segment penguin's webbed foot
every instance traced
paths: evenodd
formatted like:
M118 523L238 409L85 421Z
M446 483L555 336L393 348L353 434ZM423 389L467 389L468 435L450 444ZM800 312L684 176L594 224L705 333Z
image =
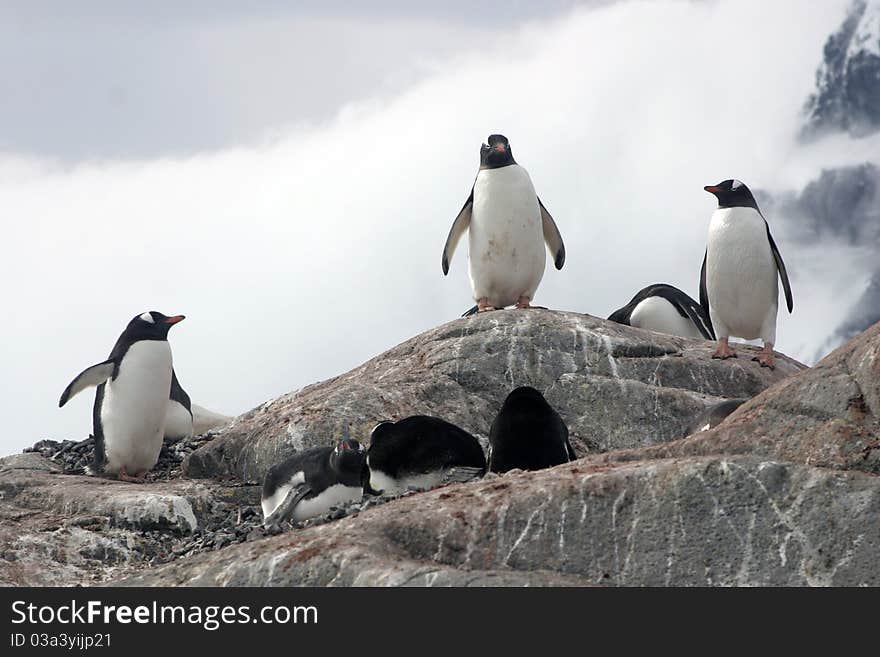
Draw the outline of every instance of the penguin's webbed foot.
M489 303L487 298L482 298L478 300L477 312L480 313L497 310L497 308Z
M766 348L751 360L759 363L761 367L766 367L772 370L775 370L775 356L771 349L769 352Z
M143 471L132 476L128 474L126 469L122 467L117 475L118 480L127 482L132 483L145 483L145 479L147 471Z
M520 296L516 304L516 309L529 309L533 307L530 304L531 299L524 296Z
M712 355L712 359L720 359L725 360L731 358L737 358L737 354L728 344L725 339L725 341L720 341L717 348Z

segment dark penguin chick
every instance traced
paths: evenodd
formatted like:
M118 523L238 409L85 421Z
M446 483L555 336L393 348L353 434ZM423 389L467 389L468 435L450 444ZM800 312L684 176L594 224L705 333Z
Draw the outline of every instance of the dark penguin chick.
M372 430L367 458L370 476L368 485L375 491L391 494L403 492L409 487L429 488L448 482L466 480L486 474L486 461L482 448L475 437L458 427L439 418L417 415L396 422L388 421L381 422Z
M682 290L667 284L657 283L645 287L636 294L627 305L613 312L607 319L618 323L657 332L699 339L715 339L714 332L706 309Z
M707 408L694 418L688 425L683 434L684 437L713 428L722 422L724 419L749 399L745 398L736 398L722 401Z
M324 446L307 449L297 453L269 469L264 481L261 499L265 527L276 526L285 520L296 522L325 514L332 507L360 499L362 495L362 481L365 453L362 445L355 439L343 439L334 446Z
M167 338L170 328L184 319L183 315L169 317L153 310L134 317L118 339L108 359L84 370L65 389L58 404L63 407L69 399L89 386L98 386L93 411L93 432L95 439L95 470L117 475L119 479L140 482L157 461L162 446L173 379L172 353Z
M568 462L576 458L568 439L568 429L559 414L550 406L541 393L533 388L524 386L515 389L507 397L490 430L489 468L491 472L502 473L512 469L537 470Z

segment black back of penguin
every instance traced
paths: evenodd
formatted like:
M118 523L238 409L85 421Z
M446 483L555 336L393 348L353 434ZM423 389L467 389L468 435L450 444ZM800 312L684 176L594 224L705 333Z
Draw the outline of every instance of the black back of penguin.
M343 439L333 447L316 447L296 454L270 469L264 481L261 502L264 518L264 525L268 528L279 527L283 521L301 521L327 513L332 507L361 499L363 484L365 451L357 440Z
M509 394L492 425L489 438L490 446L489 469L493 472L502 473L512 469L537 470L568 462L576 458L568 439L568 429L560 416L536 389L524 386L516 389Z
M372 469L378 470L395 479L401 479L409 476L461 466L486 470L486 461L482 448L474 436L453 424L439 418L417 415L394 422L382 422L374 428L368 453L369 464Z
M361 486L365 453L358 441L351 439L345 439L336 446L321 446L307 449L296 453L270 468L265 477L262 492L263 499L270 497L281 487L289 483L298 472L303 474L304 484L308 486L309 492L305 495L306 499L314 497L335 484L342 484L348 486ZM342 445L346 449L338 449Z

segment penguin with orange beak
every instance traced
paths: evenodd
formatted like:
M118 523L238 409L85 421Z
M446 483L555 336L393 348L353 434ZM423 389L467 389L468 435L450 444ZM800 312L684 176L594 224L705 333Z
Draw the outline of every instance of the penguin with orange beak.
M115 475L121 480L140 483L157 462L164 438L167 410L172 387L173 367L171 348L167 338L170 328L184 319L183 315L169 316L150 310L134 317L118 339L107 360L87 368L71 381L60 398L59 406L64 406L68 400L86 388L97 385L93 414L93 432L95 440L95 471Z
M736 352L729 346L728 337L735 336L749 340L762 338L764 348L753 360L758 361L762 367L775 368L775 358L773 349L776 339L776 325L778 302L778 281L782 282L788 312L793 310L793 297L786 268L768 225L748 187L739 180L729 179L715 185L706 186L704 190L717 197L718 205L710 220L707 248L701 270L700 303L709 313L719 344L712 357L722 359L736 357Z

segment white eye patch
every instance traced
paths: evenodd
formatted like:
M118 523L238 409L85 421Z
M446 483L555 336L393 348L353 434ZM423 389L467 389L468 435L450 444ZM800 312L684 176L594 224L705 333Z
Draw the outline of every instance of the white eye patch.
M731 189L732 191L737 189L742 186L744 186L742 182L738 180L733 180L731 185Z
M155 323L155 322L150 312L145 312L139 316L140 319L146 322L151 323Z

